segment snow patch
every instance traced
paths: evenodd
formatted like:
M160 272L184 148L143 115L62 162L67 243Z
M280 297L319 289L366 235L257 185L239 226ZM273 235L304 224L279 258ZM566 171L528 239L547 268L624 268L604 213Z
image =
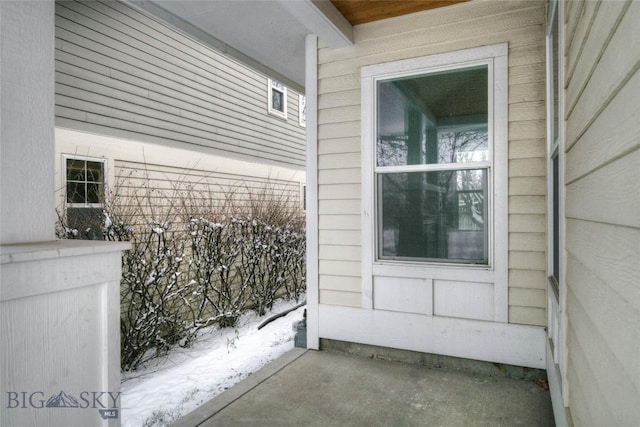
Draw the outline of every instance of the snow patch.
M258 331L257 326L268 317L259 317L253 312L243 314L239 319L237 327L221 329L213 327L203 330L198 340L189 348L176 348L165 357L153 360L133 372L124 372L122 378L121 413L122 427L135 427L146 425L157 427L169 424L226 390L293 348L295 331L293 325L302 319L305 307L301 307L285 316L275 320ZM279 313L297 305L296 301L279 301L268 315Z

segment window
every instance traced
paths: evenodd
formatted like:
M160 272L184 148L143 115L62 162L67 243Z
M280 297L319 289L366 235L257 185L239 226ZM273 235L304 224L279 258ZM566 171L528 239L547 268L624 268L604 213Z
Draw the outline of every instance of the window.
M306 127L306 97L300 93L299 98L299 122L300 126L305 127Z
M560 267L559 222L560 219L559 214L559 158L557 150L551 158L551 169L552 167L551 180L552 193L551 201L552 205L551 212L552 243L551 254L552 258L550 275L556 291L558 291L558 287L560 272Z
M408 76L376 80L376 129L375 178L378 226L377 235L378 259L418 260L422 261L489 264L488 211L489 200L488 183L491 171L488 124L488 77L489 67L486 63Z
M287 117L287 90L285 86L275 80L269 79L268 112L273 115L286 119Z
M546 91L547 121L547 185L548 251L547 268L549 281L547 294L548 310L548 336L554 364L558 365L561 375L561 382L566 374L564 362L563 343L566 338L563 323L563 313L566 302L563 302L563 268L564 211L563 192L563 160L564 141L563 134L563 92L561 86L564 77L563 70L562 27L563 19L563 3L553 0L549 3L546 34L546 78L547 82Z
M455 289L468 288L472 294L482 288L486 313L481 318L502 322L508 320L508 44L496 44L361 67L362 229L362 308L376 309L375 286L388 286L390 277L399 284L420 284L420 289L435 298L454 298ZM468 312L469 319L478 314Z
M560 271L561 260L560 255L560 202L561 180L561 148L559 102L559 72L558 23L558 3L554 2L550 10L550 23L548 28L547 41L547 105L548 127L547 131L548 173L549 206L548 210L549 220L549 278L556 297L559 293Z
M302 210L306 212L307 208L307 188L306 183L302 183L304 184L301 184L301 206Z
M105 194L105 161L101 159L95 159L64 157L65 172L66 208L67 222L69 227L78 231L78 237L94 240L102 239L103 209Z
M437 268L455 265L484 267L495 270L498 263L501 276L506 275L507 255L508 180L507 175L507 45L501 44L412 59L362 67L363 162L363 187L371 189L364 192L363 244L372 246L371 257L364 260L382 266L408 262Z
M104 194L104 161L96 161L74 158L66 158L66 201L68 205L81 206L90 206L102 203Z

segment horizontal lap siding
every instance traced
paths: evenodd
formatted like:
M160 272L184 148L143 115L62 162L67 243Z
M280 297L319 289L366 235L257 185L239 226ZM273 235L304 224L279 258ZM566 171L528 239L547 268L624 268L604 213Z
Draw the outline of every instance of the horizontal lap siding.
M298 125L298 93L288 91L288 120L267 115L267 78L243 65L120 2L56 2L56 125L63 127L222 155L301 169L305 166L304 128Z
M355 46L340 49L320 48L318 55L319 127L318 156L319 167L320 289L320 303L359 306L361 283L354 281L354 273L361 270L361 251L370 248L361 248L360 105L360 67L375 64L503 42L509 42L509 238L510 252L509 287L509 322L546 325L546 224L544 64L544 5L540 2L502 2L485 1L467 3L354 27ZM338 261L349 262L349 274L338 274L345 269Z
M250 212L241 210L262 201L280 201L289 206L294 213L301 209L301 197L300 184L297 182L255 177L250 177L229 173L207 171L194 168L188 169L162 165L137 163L131 161L115 160L113 189L116 193L116 211L126 216L130 223L144 227L153 221L161 221L165 216L179 212L214 220L227 213L234 215L242 215ZM230 211L226 210L230 201L236 208Z
M640 132L638 128L640 83L640 25L640 4L636 2L587 2L571 5L566 24L567 44L566 59L566 215L567 355L567 377L572 418L577 425L636 425L640 417L640 358L640 210Z

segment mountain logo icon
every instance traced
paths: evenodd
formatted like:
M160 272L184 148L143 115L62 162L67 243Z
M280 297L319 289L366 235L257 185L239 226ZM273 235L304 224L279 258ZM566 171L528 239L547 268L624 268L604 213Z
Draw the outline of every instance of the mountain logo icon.
M71 395L66 394L64 391L60 391L57 395L52 395L47 401L45 406L49 408L77 408L80 406L76 398Z

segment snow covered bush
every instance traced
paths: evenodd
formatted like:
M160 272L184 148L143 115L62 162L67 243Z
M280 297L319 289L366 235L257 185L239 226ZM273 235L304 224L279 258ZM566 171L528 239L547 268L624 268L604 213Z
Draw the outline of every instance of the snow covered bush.
M209 221L203 218L191 218L189 225L191 240L191 255L189 268L190 282L195 288L194 295L197 305L190 307L194 312L195 321L194 326L198 328L206 327L217 322L222 327L230 327L235 325L237 319L246 307L247 297L246 289L248 284L237 280L237 263L242 243L231 229L232 224L223 224Z
M284 294L297 299L301 293L295 291L303 277L297 275L295 263L304 263L304 253L299 251L300 246L303 241L301 232L294 232L289 228L275 227L256 219L243 218L233 218L233 222L240 236L240 263L239 274L242 282L249 291L254 310L260 315L264 315L266 311L272 307L275 299Z
M191 283L196 286L199 302L197 309L199 322L198 327L205 327L214 322L224 327L234 326L237 319L244 310L251 308L261 315L271 308L276 297L284 297L298 299L305 288L304 261L304 232L294 232L289 228L273 227L259 220L245 217L230 217L222 223L209 221L203 218L191 218L190 223L191 247L192 251L189 268Z
M255 310L260 316L271 308L276 298L299 299L306 287L304 217L299 207L299 200L290 200L292 190L282 191L266 186L259 191L243 187L213 191L211 186L197 187L179 180L171 190L152 188L152 179L119 183L104 205L101 232L89 234L70 227L59 209L56 231L59 238L95 238L99 236L105 240L129 241L133 247L122 256L121 301L121 365L123 370L134 370L144 362L165 354L173 345L187 346L197 338L200 330L209 326L234 327L238 318L245 310Z
M184 304L189 305L190 289L181 279L183 272L184 243L180 239L176 239L171 234L166 223L153 222L146 234L133 240L132 249L123 254L121 290L121 365L124 370L134 369L140 364L154 357L165 354L176 343L191 338L191 322L182 315Z

